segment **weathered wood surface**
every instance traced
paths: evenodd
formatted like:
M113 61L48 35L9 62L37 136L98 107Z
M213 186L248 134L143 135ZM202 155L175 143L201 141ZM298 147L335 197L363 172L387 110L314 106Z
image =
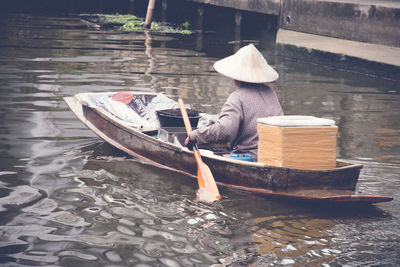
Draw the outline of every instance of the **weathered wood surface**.
M339 163L339 167L335 169L327 171L312 171L291 169L268 166L263 164L240 162L219 157L220 159L208 156L204 156L204 161L211 169L217 181L228 184L236 184L249 187L256 187L274 190L296 188L331 187L343 189L354 190L356 186L359 173L362 166L354 164ZM181 148L168 143L164 142L135 130L126 128L120 125L111 122L102 116L100 112L88 107L83 106L84 117L96 127L95 133L106 136L125 150L130 154L141 158L146 161L151 161L192 175L196 175L197 169L195 160L191 152L183 150Z

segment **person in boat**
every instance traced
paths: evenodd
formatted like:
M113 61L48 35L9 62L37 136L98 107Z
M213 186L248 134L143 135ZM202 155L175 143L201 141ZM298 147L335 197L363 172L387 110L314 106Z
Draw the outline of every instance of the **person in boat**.
M240 49L234 54L215 62L213 66L216 71L223 75L233 79L238 89L231 93L222 107L217 121L213 124L206 127L202 127L192 131L189 137L185 138L185 146L191 148L195 142L199 145L206 144L227 143L232 152L236 154L248 154L255 160L257 160L257 148L258 144L257 123L257 119L261 117L276 116L284 115L278 99L274 91L267 83L273 82L277 80L279 76L277 72L269 65L263 56L254 45L250 44Z

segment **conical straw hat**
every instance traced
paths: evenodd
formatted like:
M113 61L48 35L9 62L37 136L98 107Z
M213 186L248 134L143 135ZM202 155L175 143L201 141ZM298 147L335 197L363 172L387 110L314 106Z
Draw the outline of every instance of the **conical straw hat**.
M233 79L245 82L254 83L263 83L272 82L278 79L279 76L277 72L268 64L266 60L253 44L250 44L238 50L235 54L222 59L215 62L213 66L216 71L224 75Z

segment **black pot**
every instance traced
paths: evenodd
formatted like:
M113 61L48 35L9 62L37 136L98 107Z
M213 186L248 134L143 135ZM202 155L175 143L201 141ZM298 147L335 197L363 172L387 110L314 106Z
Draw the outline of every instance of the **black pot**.
M160 122L160 126L163 127L185 127L183 119L179 108L175 108L177 109L172 109L160 110L156 111L156 113ZM189 119L190 122L192 127L197 127L199 119L200 119L199 111L194 110L190 109L186 109Z

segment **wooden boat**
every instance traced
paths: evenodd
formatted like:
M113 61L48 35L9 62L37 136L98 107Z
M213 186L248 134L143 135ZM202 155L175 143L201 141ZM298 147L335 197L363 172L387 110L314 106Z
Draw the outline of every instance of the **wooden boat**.
M193 153L186 148L182 146L180 138L185 135L184 130L168 129L159 126L159 122L155 113L160 109L177 107L177 103L163 94L144 92L113 92L109 93L85 93L63 98L78 118L90 129L108 143L125 152L144 161L160 167L174 170L192 177L196 177L197 169ZM225 151L212 147L208 147L212 152L202 153L203 160L210 168L218 185L247 191L267 197L333 203L374 203L392 201L392 197L382 196L358 195L355 191L362 165L337 161L336 168L329 170L303 170L269 166L262 163L244 161L224 156Z

